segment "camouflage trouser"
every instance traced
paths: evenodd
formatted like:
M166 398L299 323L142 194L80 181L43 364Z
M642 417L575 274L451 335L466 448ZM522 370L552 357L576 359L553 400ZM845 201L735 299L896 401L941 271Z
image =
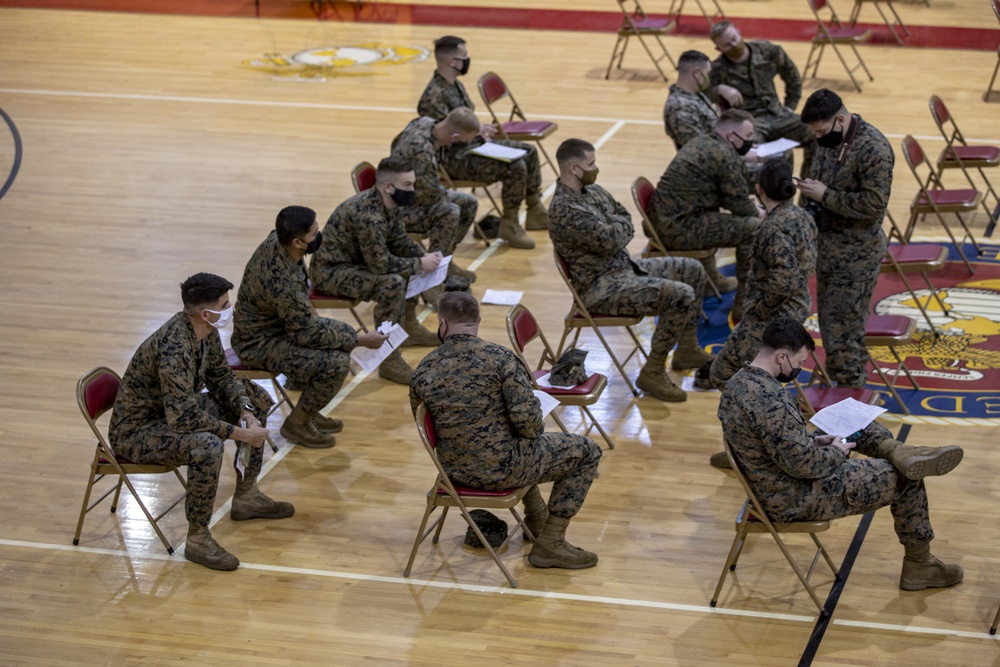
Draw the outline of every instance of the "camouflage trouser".
M849 459L834 475L819 482L824 486L824 494L801 499L799 511L790 511L777 519L781 521L806 520L826 520L867 513L889 505L894 519L894 528L901 545L916 545L929 542L935 537L930 523L927 495L923 480L908 480L887 460L875 458ZM858 440L856 450L866 456L875 457L877 445L892 436L888 429L874 422Z
M316 290L322 293L338 295L366 301L375 301L374 314L374 321L377 328L383 322L401 323L405 314L406 294L408 279L396 274L375 274L365 268L358 266L340 265L326 279L314 285Z
M718 247L736 247L736 278L744 284L752 264L753 250L756 231L762 221L757 217L744 217L716 211L708 211L696 216L676 219L672 216L661 214L661 207L657 205L653 219L658 234L668 250L694 250Z
M264 369L276 374L283 374L296 385L305 387L297 404L306 415L313 415L319 412L339 391L349 371L349 353L339 349L319 349L303 347L286 336L281 336L267 342L266 346L238 351L241 361L251 367Z
M598 466L601 456L601 449L595 442L581 435L560 433L547 433L540 436L519 452L520 465L515 468L493 471L463 470L447 471L456 482L475 488L490 490L499 490L548 482L554 482L548 503L549 512L557 517L571 518L578 512L585 499L591 484L598 475Z
M812 130L800 120L798 115L781 107L777 109L754 113L754 143L773 141L783 137L800 142L803 152L803 163L799 174L803 178L809 178L811 166L817 145L815 136Z
M527 195L538 193L541 185L540 168L537 150L534 144L498 139L494 143L527 151L523 158L509 162L484 157L469 153L466 147L452 151L445 149L443 164L446 172L455 180L472 180L490 183L502 181L502 199L504 211L517 211Z
M864 328L887 243L886 237L879 228L874 236L870 230L851 230L835 233L827 232L818 234L816 271L817 305L820 331L826 356L826 367L832 379L845 386L863 387L866 381L867 351L864 342Z
M478 208L478 199L471 194L448 190L445 195L433 206L417 206L401 207L396 215L403 223L407 232L427 233L430 252L439 251L446 256L452 254L456 246L465 236L473 222Z
M703 266L696 259L677 257L662 257L636 260L637 264L647 275L622 274L624 279L618 290L587 306L590 310L602 314L632 316L652 315L658 317L651 343L651 357L664 359L676 343L681 334L696 325L700 310L702 289L706 278Z
M171 429L165 421L147 424L116 445L116 452L135 463L181 466L187 466L187 491L185 501L185 515L191 527L207 527L213 511L223 456L224 443L218 436L207 432L181 433ZM230 423L236 423L239 416L224 410L208 393L199 393L198 399L203 409L210 414ZM262 447L251 448L250 460L245 471L246 479L256 479L261 469L263 451ZM263 422L263 413L255 409L258 418Z

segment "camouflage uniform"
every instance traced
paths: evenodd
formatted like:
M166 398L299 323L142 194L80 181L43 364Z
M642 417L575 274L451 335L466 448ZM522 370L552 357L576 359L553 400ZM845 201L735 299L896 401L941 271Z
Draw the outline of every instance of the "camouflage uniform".
M740 108L754 115L754 142L765 142L784 137L801 143L803 150L803 162L801 173L805 178L810 172L810 166L817 146L814 133L800 119L799 115L789 110L796 108L801 98L802 82L797 68L782 47L762 40L744 42L751 55L747 61L736 64L721 54L713 63L710 78L712 86L726 84L738 90L744 99ZM785 84L785 99L782 105L773 82L776 75L781 77Z
M718 116L715 107L704 93L692 93L675 84L671 84L663 112L665 132L673 139L675 146L678 150L691 139L710 132L714 129Z
M275 373L283 373L296 384L305 387L297 405L306 415L313 415L323 408L338 392L349 370L349 353L357 344L356 332L349 324L317 316L310 305L305 267L301 261L295 262L278 241L276 232L272 231L254 253L247 265L240 285L234 316L234 328L231 344L243 363Z
M818 148L811 177L828 185L822 203L825 210L818 218L817 305L821 334L826 354L826 365L832 379L845 386L865 386L867 355L864 343L864 327L887 243L882 224L890 195L894 161L892 148L882 133L855 114L840 147L832 149ZM855 127L853 141L848 141Z
M759 368L747 366L731 378L723 392L718 411L724 434L756 494L773 521L826 520L864 513L890 505L898 538L903 545L917 545L929 542L935 537L929 520L927 496L923 480L908 480L887 460L876 458L849 459L835 446L817 446L807 431L806 423L794 399L773 376ZM892 437L887 428L872 422L857 441L856 451L874 458L879 443Z
M804 323L810 314L811 300L808 283L816 267L817 229L812 217L789 201L777 205L763 221L757 233L753 254L753 266L749 275L743 318L731 333L711 366L710 376L714 387L722 389L730 378L757 355L765 328L775 318L785 315Z
M396 214L408 232L428 233L430 252L439 251L446 256L451 254L456 246L464 237L474 220L478 206L478 200L471 194L448 190L441 184L438 159L441 148L434 132L436 121L432 118L419 118L410 122L393 144L392 155L407 159L413 166L416 178L416 204L400 209Z
M386 208L380 193L375 187L350 198L338 206L327 221L323 231L323 242L311 259L309 274L315 289L322 293L346 296L350 298L375 301L374 319L377 326L384 321L396 323L402 322L405 311L405 297L409 276L422 273L421 260L425 252L422 246L408 237L403 225L394 214L402 208L391 211Z
M726 247L736 247L736 277L743 284L750 267L755 233L760 223L756 208L749 198L743 161L734 148L715 131L694 138L684 145L667 168L657 185L651 221L666 249L687 250ZM731 213L719 212L722 207Z
M538 400L533 394L530 376L525 366L511 350L469 334L456 334L446 338L443 344L427 355L416 368L410 386L410 404L415 414L419 402L423 401L433 418L437 439L437 453L444 468L455 482L475 488L497 490L554 481L547 508L556 517L570 518L578 512L593 480L597 477L601 451L597 444L585 436L561 433L543 434L543 419Z
M114 451L135 463L187 466L186 518L191 526L207 527L213 510L223 455L224 441L229 439L246 405L263 424L270 402L264 391L238 380L228 366L218 332L214 330L199 342L187 316L182 312L176 314L140 345L126 370L114 407L109 429L109 441ZM261 468L262 447L251 448L250 460L245 473L247 479L256 479Z
M482 137L478 137L467 145L456 145L445 147L443 151L443 165L446 171L453 179L482 181L487 183L502 182L502 199L504 210L517 210L526 196L538 193L541 185L540 168L537 150L533 144L502 139L490 140L498 144L527 151L523 158L509 162L502 161L471 154L470 150L482 145L485 141ZM460 107L475 108L462 83L456 80L452 85L436 71L419 100L417 111L421 117L428 117L441 121L453 110Z
M625 248L635 233L628 211L599 185L588 185L579 194L559 181L549 209L549 233L555 249L568 265L571 282L589 310L604 314L630 316L657 315L657 324L652 338L651 354L664 359L677 342L681 333L696 326L705 274L701 263L691 258L667 257L631 260Z

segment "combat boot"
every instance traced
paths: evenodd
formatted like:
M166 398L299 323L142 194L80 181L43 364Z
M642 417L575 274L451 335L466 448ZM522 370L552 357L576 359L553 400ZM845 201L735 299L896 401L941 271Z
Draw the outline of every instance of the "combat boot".
M670 365L674 370L678 371L701 367L713 360L715 356L704 351L697 342L696 326L692 325L687 331L681 334Z
M451 262L448 265L447 272L447 276L459 276L471 282L475 282L477 276L473 271L461 268L456 263L453 258Z
M919 480L929 476L937 476L946 474L955 468L961 461L964 455L964 450L960 446L951 445L940 447L914 446L906 445L895 439L887 439L879 444L877 448L877 456L889 461L907 478L911 480Z
M583 569L595 566L598 561L597 555L574 546L565 540L565 532L570 522L570 519L549 515L548 519L537 537L527 559L533 567L544 568Z
M426 304L436 309L437 307L438 300L444 292L443 285L436 285L421 293L421 296Z
M527 207L526 216L525 229L535 231L548 229L549 217L546 208L541 202L541 196L538 192L527 196L525 202Z
M540 534L546 523L549 516L547 506L540 493L538 486L534 485L528 491L523 498L523 502L525 513L525 524L533 538L537 538Z
M308 415L297 405L281 426L280 433L288 442L310 448L328 448L335 446L336 440L332 434L322 433L315 426L310 415Z
M725 451L720 451L711 455L710 460L710 464L714 467L722 469L731 469L731 466Z
M964 576L963 568L957 564L945 564L930 553L929 543L923 543L916 545L905 545L905 552L899 586L902 590L915 591L931 588L943 588L953 586L961 582Z
M413 373L413 368L409 366L400 354L399 350L394 350L379 366L378 371L379 377L403 385L409 386Z
M665 359L650 356L636 380L636 386L647 394L666 402L684 402L687 398L686 392L675 385L665 371Z
M343 430L343 421L341 420L329 418L318 413L313 416L311 421L317 430L325 434L332 434L337 433Z
M291 503L275 501L259 490L255 480L246 478L238 481L232 503L230 516L232 520L239 521L259 518L268 519L277 519L289 517L294 514L294 507Z
M223 571L229 571L237 569L239 562L238 558L224 549L215 541L207 527L190 527L186 540L184 557L188 560L214 570Z
M512 247L518 249L533 249L535 246L535 241L529 237L518 222L517 210L505 211L501 220L499 232L499 237L505 241Z
M739 282L735 277L731 277L723 276L718 269L715 255L699 259L706 272L707 279L713 284L720 294L724 294L732 292L737 289ZM715 293L708 284L703 289L703 297L714 296Z
M416 314L416 303L407 302L406 309L402 326L404 330L408 335L407 339L403 342L402 346L428 346L435 347L441 344L435 332L430 331L421 324Z

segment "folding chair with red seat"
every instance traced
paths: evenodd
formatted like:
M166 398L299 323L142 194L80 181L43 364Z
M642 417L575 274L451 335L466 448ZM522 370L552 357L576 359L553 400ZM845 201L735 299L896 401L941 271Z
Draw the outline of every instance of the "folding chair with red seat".
M110 511L115 514L123 484L131 494L169 554L174 554L174 549L162 531L158 522L184 499L186 494L186 481L176 466L135 463L116 453L96 423L104 414L113 408L121 382L120 376L108 367L97 367L81 377L77 383L76 394L79 408L97 440L89 477L73 541L73 545L78 545L86 514L114 492ZM159 475L173 473L185 491L155 518L137 492L131 480L132 475L155 474ZM116 483L92 503L88 504L95 485L107 475L111 475Z
M575 406L580 408L589 424L583 435L588 435L595 426L611 449L614 444L602 426L588 408L598 401L607 385L607 377L597 373L591 373L585 381L570 387L551 387L538 385L538 381L550 374L550 369L545 369L546 363L550 366L556 362L557 358L531 312L524 305L518 304L511 308L506 317L507 330L514 351L528 369L532 368L524 356L525 347L537 337L541 340L543 350L536 369L532 371L532 380L534 388L548 394L559 401L562 406ZM554 410L551 415L564 434L569 432Z
M268 418L280 408L282 404L286 404L290 410L295 408L295 403L288 394L278 379L278 375L264 369L254 368L243 363L235 351L231 348L225 348L224 353L229 367L237 377L245 378L249 380L269 380L274 388L276 396L280 398L271 407L267 414ZM273 452L278 452L278 447L269 434L265 437Z
M453 483L441 464L436 451L436 435L432 416L422 402L417 409L415 417L417 427L421 440L437 471L434 483L426 495L426 507L403 576L409 578L420 544L433 532L432 543L437 545L449 508L457 507L465 520L513 588L517 588L517 583L497 554L520 529L528 539L534 539L516 508L531 486L498 491L479 490ZM502 544L494 549L489 543L470 514L469 509L508 509L514 517L516 524ZM432 514L439 506L443 510L432 525L427 525Z
M820 410L850 398L869 405L875 405L879 400L879 393L864 387L835 387L828 373L815 352L810 349L810 355L814 365L810 378L807 384L803 386L797 379L793 379L799 405L805 417L810 417Z
M482 220L491 215L502 216L502 209L489 189L492 183L483 181L467 180L455 180L447 173L443 166L439 166L439 178L446 189L454 190L462 188L469 188L472 194L478 198L481 192L490 201L490 206L483 215L473 221L473 225L479 238L489 247L491 243L481 225Z
M714 13L710 16L707 12L701 0L694 0L700 11L710 27L717 21L727 20L722 9L717 0L710 0L715 8ZM666 15L673 17L674 21L679 24L683 10L685 0L671 0L671 5Z
M643 10L638 0L616 0L622 13L622 22L617 34L617 40L604 79L608 79L616 57L618 61L617 68L621 69L624 56L629 40L635 36L649 56L663 80L669 81L659 62L666 58L675 69L676 64L663 43L661 38L676 30L677 22L671 18L651 18ZM663 54L656 56L642 37L654 38ZM626 9L626 3L632 3L632 10Z
M854 0L854 6L851 14L849 18L849 27L854 28L860 15L863 5L868 4L873 4L892 35L899 45L903 46L903 40L901 34L908 37L910 33L895 9L891 0ZM886 5L893 16L894 20L890 21L881 7L882 3ZM899 32L896 31L898 26Z
M369 189L375 185L376 181L376 169L372 164L366 161L361 161L353 168L351 173L352 181L356 194L358 194Z
M939 290L929 280L928 273L938 271L944 268L948 254L947 247L936 244L907 244L892 216L888 215L892 228L889 237L895 236L902 241L898 244L890 244L880 266L880 273L896 273L899 277L926 321L931 332L935 337L940 335L928 311L932 298L936 301L943 315L948 315L949 309L940 296ZM915 291L905 275L918 272L926 285L929 293L924 300Z
M528 121L512 93L500 76L492 72L487 72L478 79L479 91L498 131L500 138L513 141L534 142L544 159L539 166L549 165L558 179L559 175L558 168L545 150L542 141L558 129L558 123L545 120ZM504 98L509 99L512 106L507 121L500 121L494 108Z
M861 86L853 74L860 67L872 82L874 79L857 50L857 45L867 42L871 37L871 30L862 28L845 27L838 18L834 9L826 0L806 0L817 22L817 30L812 39L812 44L803 73L804 78L815 78L825 47L830 46L844 67L857 91L861 93ZM838 45L848 46L853 52L858 63L851 67L838 49ZM830 17L825 20L819 13L827 9ZM812 67L812 74L808 73Z
M901 408L904 414L911 414L896 389L896 382L901 371L906 375L914 390L919 390L920 387L908 368L896 348L911 344L915 331L915 322L912 318L902 315L867 315L864 332L866 348L877 347L885 347L889 349L898 364L892 372L893 378L891 382L868 349L868 359L883 383Z
M314 310L318 311L322 309L348 309L351 313L359 325L360 330L366 333L369 331L356 309L360 304L360 300L340 295L329 295L318 292L310 282L308 296L311 305Z

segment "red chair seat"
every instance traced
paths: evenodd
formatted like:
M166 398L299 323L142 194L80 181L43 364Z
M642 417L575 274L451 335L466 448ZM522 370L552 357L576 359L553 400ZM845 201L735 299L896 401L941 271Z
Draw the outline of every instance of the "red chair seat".
M633 20L633 23L637 31L653 31L662 30L668 27L672 22L672 20L667 18L645 18L647 19Z
M957 205L962 204L971 205L975 204L979 193L973 189L949 189L947 190L933 190L927 191L934 203L939 206ZM918 200L918 205L923 206L929 206L930 204L926 195L921 195Z
M460 496L479 497L503 497L514 493L519 489L494 491L490 490L475 489L452 482L456 491ZM439 487L438 490L438 495L447 495L446 491Z
M596 387L601 377L600 374L594 373L589 376L588 379L581 383L572 387L538 387L542 391L553 396L562 395L585 395L591 393ZM531 373L536 380L549 374L549 370L536 370Z
M866 320L865 325L865 337L891 337L904 336L912 325L912 318L900 315L869 315Z
M118 464L123 465L130 465L134 463L132 461L116 453L115 457ZM106 465L111 462L104 456L100 456L98 461L100 465Z
M835 41L854 41L864 39L871 30L864 28L844 28L840 29L829 29L830 38ZM824 40L819 33L815 39Z
M248 366L243 365L236 352L231 348L226 348L225 351L226 360L230 368L235 371L244 370L251 370Z
M865 404L871 404L876 392L866 388L849 387L807 387L803 389L810 403L817 412L828 406L838 403L849 397Z
M977 146L953 146L951 151L943 151L941 157L943 162L948 163L953 162L958 163L954 156L957 155L963 161L997 161L1000 157L1000 147L979 145Z
M511 121L503 124L504 131L509 135L542 135L557 128L556 124L550 121Z
M897 263L901 264L906 263L933 263L938 261L941 257L942 247L937 245L911 244L909 245L890 245L888 250ZM886 257L882 260L882 264L891 264L890 258Z
M308 297L312 301L341 302L353 304L355 300L348 297L336 295L329 295L318 292L311 285L310 287Z

